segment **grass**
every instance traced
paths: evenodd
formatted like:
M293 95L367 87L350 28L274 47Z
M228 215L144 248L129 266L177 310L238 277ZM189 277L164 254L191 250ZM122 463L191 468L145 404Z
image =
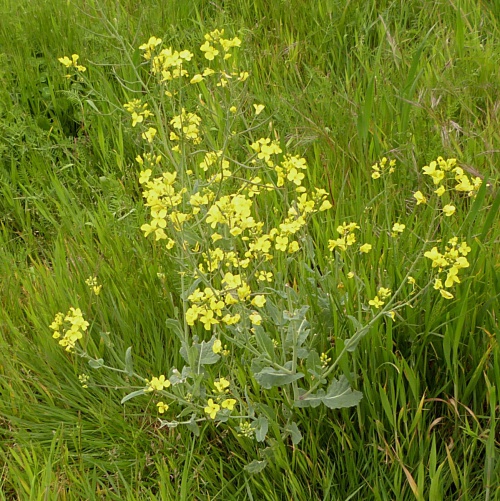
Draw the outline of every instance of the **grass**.
M97 10L61 0L19 1L0 0L0 62L0 499L241 499L500 500L499 432L498 428L500 373L499 326L498 180L500 84L498 80L500 9L484 1L323 1L319 2L243 0L236 2L100 2L117 35L111 39ZM438 156L455 157L467 172L487 179L475 200L459 200L457 217L444 220L429 240L460 235L471 245L470 263L453 301L443 301L431 290L421 296L415 308L401 308L396 322L378 321L350 357L342 357L340 369L365 396L358 406L349 409L297 408L295 418L304 439L296 446L272 426L267 443L259 445L206 421L197 437L185 428L159 429L154 401L121 404L124 379L113 373L85 369L84 360L71 359L52 338L48 327L56 313L76 304L93 315L91 349L119 367L126 348L133 345L135 368L148 377L182 363L178 343L164 323L179 307L179 281L163 254L139 231L147 216L137 179L139 170L134 159L142 147L120 107L142 88L133 82L127 90L119 83L135 80L130 63L141 61L137 47L153 34L178 47L197 47L205 32L222 27L242 37L241 63L253 73L248 88L252 100L263 104L284 144L308 158L308 184L330 190L334 207L328 216L311 221L302 262L281 262L281 273L297 291L298 300L308 305L320 352L339 355L352 328L348 315L364 320L361 304L382 286L398 287L424 238L435 225L432 207L415 207L412 193L428 186L420 168ZM345 263L326 248L342 221L361 221L360 239L373 245L372 253ZM92 92L68 86L57 58L75 52L87 63ZM384 156L399 160L391 181L371 180L371 165ZM95 304L84 279L94 274L105 287ZM384 229L401 220L412 230L396 241ZM262 395L262 405L278 409L282 396L276 388ZM239 377L251 393L260 394L256 382L240 367ZM252 474L243 468L253 461L269 461L263 472ZM77 376L86 370L96 383L84 391ZM424 282L429 266L417 267L414 277ZM345 276L355 270L355 283Z

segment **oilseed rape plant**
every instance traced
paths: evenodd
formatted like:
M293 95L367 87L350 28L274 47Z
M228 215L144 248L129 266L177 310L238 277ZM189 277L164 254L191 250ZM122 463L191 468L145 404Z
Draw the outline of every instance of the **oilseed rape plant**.
M164 320L170 345L178 346L183 366L165 367L162 373L147 378L135 372L131 346L126 351L122 369L104 365L104 359L96 357L85 338L92 331L79 308L71 306L67 314L58 313L50 327L62 348L88 361L93 369L107 368L121 374L132 391L123 396L122 403L141 398L153 402L161 427L186 426L198 436L200 424L221 423L239 437L265 443L273 429L296 444L303 438L294 418L299 409L323 406L334 409L357 406L363 396L340 370L340 365L377 323L395 322L396 312L438 290L443 299L451 300L469 265L466 256L472 250L465 240L455 236L444 246L426 237L398 283L385 283L383 273L362 279L356 272L364 260L383 252L366 231L362 214L339 222L325 249L314 248L312 222L322 225L335 219L332 193L309 182L307 159L289 148L266 114L266 105L252 101L249 94L250 72L240 66L240 37L226 37L223 30L213 30L196 50L170 47L154 35L139 47L143 60L135 70L146 91L132 96L122 107L142 149L136 157L139 184L147 217L140 229L179 286L171 292L177 315ZM339 281L337 289L353 288L340 313L352 327L352 336L341 341L339 349L327 348L318 333L311 305L294 280L294 270L311 267L311 280L320 273L312 267L308 241L315 252L324 254L334 270L345 270L349 285ZM469 178L453 159L439 158L423 168L423 173L432 183L430 192L414 191L415 209L436 208L435 222L452 218L461 203L460 196L475 197L481 185L480 178ZM404 214L383 229L393 247L413 231ZM396 160L384 157L370 168L372 184L397 174ZM59 59L64 66L83 72L77 57ZM102 292L95 276L85 281L95 297ZM315 296L329 304L331 294L315 284ZM271 394L276 407L271 409L265 393ZM86 375L81 384L92 387ZM419 283L413 276L420 270Z

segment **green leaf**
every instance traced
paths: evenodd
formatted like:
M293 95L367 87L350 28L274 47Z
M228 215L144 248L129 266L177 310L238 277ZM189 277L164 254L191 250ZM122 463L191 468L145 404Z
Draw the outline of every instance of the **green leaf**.
M339 380L333 379L327 390L326 396L324 396L322 401L328 408L334 409L350 407L358 405L363 396L362 393L356 390L352 390L346 376L341 376Z
M92 359L88 361L90 367L94 369L100 369L104 365L104 361L101 357L100 359Z
M247 473L254 474L260 473L266 466L268 461L264 460L261 461L257 460L253 460L252 462L244 466L244 469Z
M122 404L138 396L146 394L145 393L145 389L140 389L129 394L122 398L121 403Z
M126 350L125 357L125 370L128 376L133 376L133 363L131 351L132 351L132 347L130 347Z
M282 386L293 382L304 377L304 374L300 372L296 373L290 373L283 370L277 370L271 367L265 367L258 373L254 375L255 378L260 385L265 389L269 389L275 386Z
M254 428L255 432L255 437L258 443L259 442L263 442L265 439L268 429L268 420L265 416L260 416L259 418L252 423L252 428Z

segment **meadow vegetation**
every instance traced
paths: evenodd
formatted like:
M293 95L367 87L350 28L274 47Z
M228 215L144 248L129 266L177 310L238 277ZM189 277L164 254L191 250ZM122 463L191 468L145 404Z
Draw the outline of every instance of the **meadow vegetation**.
M323 0L148 2L0 1L0 398L0 499L259 500L500 500L500 453L499 242L500 8L491 2L455 1Z

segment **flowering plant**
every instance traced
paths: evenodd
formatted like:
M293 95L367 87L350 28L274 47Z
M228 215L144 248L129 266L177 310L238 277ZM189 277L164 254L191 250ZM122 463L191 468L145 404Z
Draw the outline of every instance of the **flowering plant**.
M266 105L250 101L247 88L249 72L239 68L239 37L226 38L222 29L207 34L197 56L187 49L167 47L155 36L140 46L144 60L137 72L148 92L132 98L123 105L144 149L135 159L139 167L138 179L148 216L141 229L178 280L178 290L174 291L175 317L164 319L168 332L178 346L184 365L165 368L164 372L147 379L134 371L131 346L125 353L123 370L106 366L103 359L92 357L80 343L89 325L79 309L72 308L66 316L58 314L51 327L63 348L89 360L91 367L113 369L138 384L121 401L148 396L154 400L162 427L188 426L196 435L202 422L224 423L238 434L264 443L271 424L296 444L303 438L293 416L297 409L322 405L334 409L356 406L363 394L352 387L346 374L339 374L340 363L382 317L395 321L396 313L433 286L446 299L454 298L450 290L460 282L459 273L468 266L466 255L471 250L466 241L452 238L442 254L436 246L421 249L417 257L429 258L438 274L420 287L411 274L421 260L415 259L400 284L380 284L375 295L365 296L355 315L347 315L353 331L338 350L321 350L310 308L297 292L298 285L290 280L294 263L308 263L311 221L332 218L333 195L320 186L309 186L307 158L289 150L265 113ZM338 236L328 240L328 251L339 266L352 266L355 255L375 253L374 242L358 243L363 224L344 220L336 229ZM439 159L423 169L439 188L434 192L438 198L444 195L446 174L451 172L458 184L453 189L475 195L481 184L479 179L469 180L453 159ZM395 173L397 161L384 158L372 167L373 183ZM280 406L273 410L262 401L260 392L280 388ZM386 231L395 241L411 229L396 220ZM82 72L75 56L61 59L62 64ZM414 195L417 205L426 206L427 198L419 189ZM86 282L96 295L102 291L95 277ZM439 213L451 218L455 209L449 203ZM326 302L330 297L318 288L315 293ZM64 321L72 325L62 334ZM346 279L358 279L351 270Z

